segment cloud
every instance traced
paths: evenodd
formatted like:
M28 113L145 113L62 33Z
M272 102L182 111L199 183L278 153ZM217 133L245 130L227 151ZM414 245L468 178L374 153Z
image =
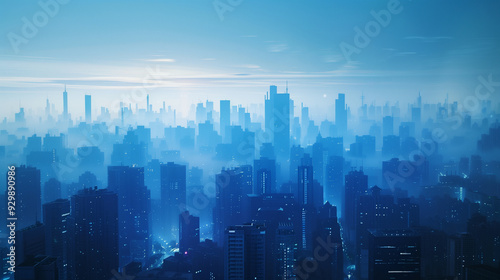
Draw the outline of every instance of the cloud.
M201 60L206 61L214 61L217 59L213 58L204 58Z
M142 61L153 62L162 62L171 63L175 62L175 59L167 58L160 58L156 59L146 59Z
M239 65L238 67L250 69L258 69L262 68L258 65L246 64L248 65Z
M288 45L286 44L273 44L268 47L268 51L271 52L277 53L278 52L282 52L288 49Z

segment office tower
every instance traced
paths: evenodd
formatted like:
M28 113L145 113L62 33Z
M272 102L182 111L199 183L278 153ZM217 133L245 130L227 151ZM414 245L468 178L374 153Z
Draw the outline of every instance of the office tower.
M274 160L276 159L274 146L273 145L272 143L263 143L261 147L260 148L260 157L262 158L266 158Z
M312 160L309 154L305 154L301 161L301 165L298 168L298 200L300 205L312 205L314 204L313 175L313 169Z
M420 124L421 120L421 108L419 107L412 107L411 110L412 122L416 124Z
M65 87L63 94L63 119L66 120L68 119L68 98L66 88L66 84Z
M70 214L70 201L67 199L59 199L43 205L43 220L45 228L45 246L46 250L45 253L50 256L57 257L57 261L60 275L61 275L61 279L66 279L67 254L68 238L68 218Z
M325 148L323 144L323 139L319 133L316 139L316 141L312 147L312 166L314 166L313 174L314 176L315 181L316 180L323 185L324 185L324 156L326 153ZM323 204L322 202L321 205Z
M396 157L400 154L400 145L401 147L400 141L400 137L398 136L393 135L383 136L382 154L385 156Z
M288 93L289 92L277 94L277 86L272 85L268 96L266 97L265 104L265 131L270 135L272 135L273 143L276 149L276 155L281 160L287 160L290 150L290 97Z
M337 98L335 102L335 125L337 126L337 130L339 134L340 135L344 135L347 131L347 107L345 101L345 94L341 93L339 93Z
M374 155L376 150L376 139L374 136L368 135L365 135L361 136L356 136L356 142L351 144L350 147L350 151L352 156L359 157L366 157Z
M220 133L222 137L224 143L227 143L228 138L226 138L227 129L231 124L230 100L220 100Z
M459 163L458 170L459 174L463 176L464 175L468 175L469 173L469 158L467 157L461 157Z
M14 278L16 280L30 280L34 279L41 280L56 280L63 279L57 261L59 260L55 257L43 255L38 255L38 256L28 259L16 267Z
M248 129L245 119L245 108L240 106L238 108L238 125L242 127L242 130L244 130Z
M179 252L182 254L187 254L189 249L196 249L200 242L200 228L199 217L191 216L188 211L185 211L179 215Z
M45 244L45 226L39 222L28 227L26 227L16 231L15 247L16 251L16 263L21 263L25 261L38 255L45 254L46 249Z
M343 248L339 225L337 219L337 208L329 203L327 202L319 209L317 218L318 220L314 235L314 243L313 247L316 251L316 256L322 256L318 258L318 269L312 276L313 279L327 279L342 280L344 279L343 266ZM329 244L326 247L325 244Z
M253 194L263 194L276 193L276 185L277 181L276 174L276 164L274 160L268 158L262 157L259 159L254 161L254 179L253 177L254 185L254 189Z
M83 280L93 279L98 280L110 280L113 276L112 271L118 271L119 263L119 256L118 215L118 195L106 189L96 189L85 189L80 191L71 198L71 233L73 237L71 241L68 259L69 265L68 279Z
M16 216L18 219L17 224L17 228L20 229L33 225L42 218L41 211L41 191L40 170L33 167L27 167L23 165L16 168L16 186L23 186L16 189ZM7 196L7 189L6 194Z
M251 224L246 225L230 226L225 231L224 245L225 249L224 258L224 267L225 275L224 279L231 280L261 280L265 279L266 260L265 257L266 246L265 241L266 230L263 226Z
M108 189L118 195L119 246L120 266L123 266L134 260L145 261L151 253L151 234L150 230L151 226L150 221L150 192L144 184L144 168L140 167L114 166L108 166Z
M164 214L165 212L164 223L164 230L168 233L175 234L176 231L171 230L178 227L179 223L178 219L180 214L185 210L186 206L186 166L173 163L174 162L169 162L166 164L162 164L160 168L161 192L161 203ZM176 235L167 237L170 239L174 238L177 239Z
M310 121L309 114L309 109L308 107L304 107L302 103L301 106L301 135L306 135L308 130L308 126ZM301 138L300 140L302 140ZM301 143L300 141L299 143Z
M85 95L85 121L86 123L90 123L92 122L91 113L91 95Z
M470 175L473 176L477 176L482 174L482 161L481 156L477 155L471 155L470 164Z
M343 203L343 199L344 190L343 192L344 180L344 167L345 161L342 156L331 156L328 158L328 162L326 166L325 179L325 200L329 202L333 205L337 206L337 209L342 209Z
M358 197L366 192L368 188L368 176L364 174L362 170L358 171L354 170L348 173L345 177L345 194L343 219L345 224L344 228L347 230L348 241L353 242L355 241L355 223L356 219L355 214L356 204Z
M274 254L275 258L275 273L275 279L291 279L294 274L295 253L296 249L296 243L295 232L294 227L292 223L280 223L277 229L276 234L276 239L274 248L275 252Z
M292 180L292 182L297 183L298 173L298 168L300 164L301 166L301 161L304 155L304 150L305 149L300 146L293 146L291 147L290 156L290 180Z
M390 116L385 116L383 119L383 136L393 135L394 133L394 118Z
M219 244L223 244L224 236L224 231L228 226L233 225L242 224L249 221L248 212L245 208L244 202L248 194L252 194L252 168L250 165L246 165L232 169L221 170L221 173L216 175L216 204L213 210L214 228L214 241Z
M44 201L45 203L53 201L62 197L61 190L61 184L57 179L53 178L50 178L44 185Z
M369 280L389 279L400 280L398 279L413 280L421 280L420 261L421 248L420 241L420 236L412 230L396 230L369 230L370 233L368 259L369 257L368 276Z
M198 103L196 107L196 124L203 123L207 120L207 113L206 108L205 108L203 103Z

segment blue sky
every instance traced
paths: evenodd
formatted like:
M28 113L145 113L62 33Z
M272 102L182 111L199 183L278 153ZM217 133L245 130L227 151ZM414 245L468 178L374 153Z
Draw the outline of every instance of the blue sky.
M67 84L70 95L70 109L81 115L83 94L92 94L95 103L107 104L138 88L144 88L157 109L163 100L185 112L189 102L230 98L240 104L261 103L269 85L276 84L283 90L287 79L293 99L315 108L319 117L332 108L336 93L345 92L348 103L355 107L359 106L361 92L369 103L383 104L385 100L411 102L421 90L424 99L432 102L443 100L448 92L452 99L460 100L474 92L478 76L491 74L499 78L500 52L500 3L496 1L398 1L371 1L349 0L327 1L282 0L270 1L218 1L224 5L236 4L220 17L212 1L193 0L185 1L69 1L59 5L59 9L36 33L15 48L11 42L13 34L22 37L23 17L33 23L33 16L44 11L37 1L1 1L0 9L0 94L10 100L0 105L2 116L11 118L19 103L26 108L42 108L47 97L60 108L63 84ZM347 60L340 47L342 42L355 46L355 26L363 30L374 19L372 13L387 10L388 5L397 5L400 9L366 46ZM143 81L152 68L161 71L161 76L144 86Z

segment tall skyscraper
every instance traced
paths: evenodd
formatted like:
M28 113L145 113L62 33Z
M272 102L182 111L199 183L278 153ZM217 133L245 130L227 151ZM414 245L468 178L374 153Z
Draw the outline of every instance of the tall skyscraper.
M151 254L151 226L149 218L150 212L150 192L144 184L144 168L140 167L114 166L108 166L108 189L118 194L118 200L119 242L120 266L123 266L134 260L143 261Z
M119 265L118 210L118 195L106 189L99 189L85 189L80 191L71 198L72 241L70 245L71 249L68 260L70 264L69 269L68 279L83 280L93 279L100 280L108 280L115 276L111 273L118 270Z
M166 164L162 164L160 168L161 192L161 206L165 214L164 225L164 230L168 233L175 234L179 230L171 230L177 228L179 224L179 215L186 209L186 166L173 163L174 162L169 162ZM170 239L178 237L176 236L168 236Z
M394 118L391 116L385 116L383 119L383 136L394 135Z
M41 207L41 179L40 170L33 167L27 167L23 165L16 168L16 185L21 187L16 188L16 215L18 219L17 224L17 228L20 229L36 224L36 222L41 220L42 216ZM6 198L7 196L7 189L6 191Z
M68 242L68 220L70 213L70 201L67 199L58 199L43 205L43 222L45 226L45 246L46 250L45 254L58 258L57 262L61 279L66 279L67 256Z
M254 189L253 194L261 194L265 193L267 194L276 192L276 164L274 160L266 158L262 158L254 161Z
M91 111L91 95L85 95L85 121L86 123L90 123L92 122Z
M345 94L341 93L338 94L338 99L336 99L335 104L335 123L337 127L337 130L341 136L342 135L346 132L347 132L347 107L345 101Z
M271 85L269 95L265 101L265 129L266 133L272 134L273 143L276 148L276 153L279 159L286 160L288 157L290 150L290 97L288 93L289 92L277 94L277 86Z
M200 224L199 217L191 216L188 211L185 211L179 215L179 250L181 254L186 254L189 249L195 249L199 245L200 241Z
M222 137L224 143L227 143L228 138L226 138L227 129L229 129L228 127L231 123L230 100L220 100L220 133Z
M226 229L224 241L225 252L224 257L224 267L225 275L224 279L231 280L265 280L266 261L265 257L266 247L265 237L266 231L264 227L259 225L249 224L247 225L231 226Z
M247 195L252 193L252 168L250 165L247 165L231 169L222 170L221 173L216 175L216 203L213 214L214 224L214 240L219 244L223 244L224 235L224 231L228 226L240 224L248 222L249 218L245 215L249 215L248 214L244 207L244 200L246 199Z
M348 173L345 177L345 191L344 210L344 214L343 219L345 224L344 227L347 231L348 241L355 242L355 228L356 216L355 214L356 204L358 197L366 192L368 188L368 176L364 174L363 170L357 171L353 170Z
M309 154L305 154L302 159L301 164L298 168L298 199L300 205L313 205L314 203L313 175L313 169L312 160Z
M65 87L63 94L63 117L66 121L68 118L68 98L66 88L66 84Z

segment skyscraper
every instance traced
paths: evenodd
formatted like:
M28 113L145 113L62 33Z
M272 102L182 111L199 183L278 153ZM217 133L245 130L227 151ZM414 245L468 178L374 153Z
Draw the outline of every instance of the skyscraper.
M252 168L249 164L244 166L238 167L232 169L222 170L221 173L216 175L216 203L213 214L214 224L214 240L219 244L223 244L224 235L224 231L228 226L233 225L241 224L248 221L247 212L244 207L244 200L246 199L247 195L252 193Z
M90 123L92 122L91 113L91 95L85 95L85 121L86 123Z
M85 189L80 191L71 198L72 241L70 246L72 250L68 260L70 261L68 279L83 280L93 279L100 280L108 280L113 276L112 271L117 271L119 266L118 214L118 195L106 189L99 189Z
M345 224L344 228L346 228L348 239L349 241L354 242L355 240L355 226L356 216L355 214L356 204L358 197L366 192L368 188L368 176L364 174L362 170L358 171L354 170L348 173L345 177L345 189L344 212L343 219Z
M63 119L67 120L68 118L68 98L66 88L66 84L65 87L63 94Z
M120 267L134 260L143 261L151 254L151 236L150 229L151 227L149 218L150 212L150 192L144 184L144 168L140 167L114 166L108 166L108 189L118 194L118 201L119 241Z
M177 228L179 224L179 215L186 209L186 166L173 163L172 161L160 166L161 194L161 206L165 215L164 231L165 230L172 233L178 230L172 231L172 228ZM177 238L177 236L169 236L169 238Z
M338 94L338 99L336 99L335 104L335 123L337 127L337 130L341 136L342 135L346 132L347 132L347 107L345 101L345 94L341 93Z
M181 254L186 254L189 249L195 249L199 245L200 241L200 226L199 217L191 216L188 211L185 211L179 215L179 250Z
M288 93L289 92L277 94L277 86L271 85L269 95L265 101L265 132L272 135L273 143L276 148L276 153L278 158L287 159L290 151L290 97Z
M58 257L57 262L61 276L61 279L66 279L67 254L68 238L68 218L70 214L70 201L67 199L58 199L43 205L43 222L45 226L45 242L46 254L54 257Z
M224 261L225 280L265 280L265 275L266 263L265 256L266 246L265 239L266 231L264 227L259 225L250 224L246 225L231 226L226 229L224 241L225 248Z
M253 194L260 194L267 193L267 194L276 192L276 164L274 160L263 157L258 160L254 160L254 189Z
M21 229L33 225L42 218L41 213L41 191L40 170L33 167L27 167L23 165L16 168L16 185L21 187L16 188L16 215L18 219L17 224L17 228Z
M224 143L228 143L226 136L227 130L231 123L230 124L231 119L230 114L231 114L230 109L230 100L220 100L220 133L222 137Z

